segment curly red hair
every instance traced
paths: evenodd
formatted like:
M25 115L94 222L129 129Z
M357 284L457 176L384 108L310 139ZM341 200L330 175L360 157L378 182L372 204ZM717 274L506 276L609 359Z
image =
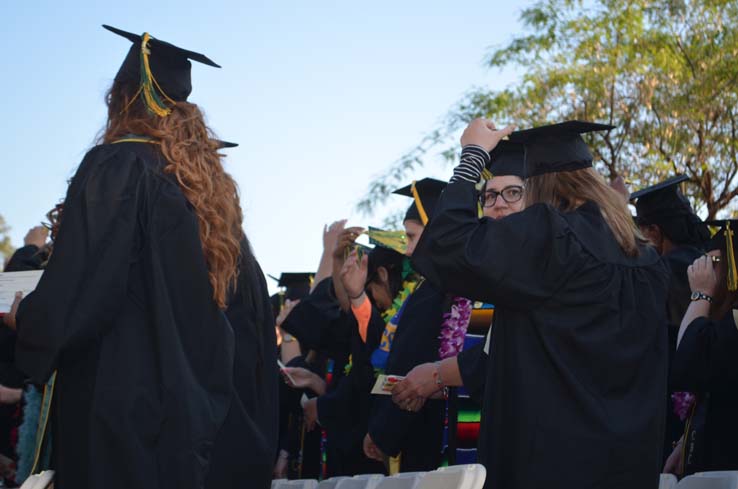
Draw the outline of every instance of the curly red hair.
M194 208L198 219L200 238L209 273L214 299L221 308L226 308L229 291L235 290L239 267L240 251L240 242L243 237L242 218L237 184L223 168L218 146L197 105L186 102L176 102L167 118L151 114L137 96L137 86L115 82L106 96L108 108L108 120L100 142L106 144L131 134L151 137L159 142L162 154L167 163L163 171L175 177L185 197Z

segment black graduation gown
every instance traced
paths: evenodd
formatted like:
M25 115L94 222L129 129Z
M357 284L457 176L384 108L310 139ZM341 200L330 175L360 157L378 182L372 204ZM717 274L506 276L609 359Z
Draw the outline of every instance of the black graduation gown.
M63 219L53 253L37 289L22 301L18 314L17 366L37 383L45 383L55 368L57 373L52 415L53 457L58 489L95 488L202 488L215 437L228 412L233 386L233 333L224 314L214 301L198 231L198 219L173 178L162 173L163 161L155 144L123 143L95 147L85 156L67 191Z
M336 456L329 476L352 475L366 473L384 473L384 464L368 459L363 453L363 440L367 432L373 397L370 393L375 377L373 367L370 361L371 354L379 345L385 324L379 312L372 307L372 314L367 330L367 342L362 341L357 322L351 313L344 313L343 317L350 332L352 366L350 372L339 380L336 388L318 398L317 405L319 422L327 429L330 443Z
M48 254L42 251L35 245L26 245L16 250L7 263L5 267L5 272L35 270L39 270L42 268L42 264L48 259Z
M374 395L373 410L369 424L369 432L374 442L386 455L395 456L401 453L400 468L402 472L435 470L441 464L445 408L445 400L428 400L419 412L409 412L398 407L389 396ZM398 324L385 369L386 374L405 375L416 365L439 360L439 339L443 318L443 314L449 303L444 294L431 284L424 281L407 300L403 313Z
M342 312L335 296L331 278L326 278L317 284L313 291L294 308L282 324L283 329L297 338L303 350L312 350L333 360L332 379L328 386L328 399L333 399L333 392L338 389L344 374L344 369L351 354L352 330L356 328L356 322L352 314ZM340 423L329 423L325 428L327 434L326 453L327 476L348 474L362 457L354 452L348 453L346 447L350 447L352 436L349 428ZM303 474L311 472L312 452L308 449L303 452ZM305 442L309 447L319 430L305 434ZM302 393L285 387L291 399L295 393L298 401ZM289 411L290 406L285 404L284 411ZM288 442L286 437L280 444L284 445ZM287 417L281 423L287 426ZM331 400L323 407L330 406Z
M675 353L679 327L682 319L690 303L691 290L688 282L687 269L698 257L704 254L701 250L695 247L686 245L677 247L662 257L669 266L671 272L666 306L667 310L669 354L670 364ZM682 436L684 429L684 424L674 412L671 397L671 393L676 390L670 385L666 397L666 425L663 454L664 460L671 454L673 445Z
M735 364L738 353L738 329L735 318L736 312L730 311L721 321L713 321L703 317L697 318L687 327L672 363L671 374L672 383L680 389L697 393L699 398L703 399L709 394L703 436L703 452L700 456L704 467L694 469L705 471L724 470L738 470L738 420L736 416L738 409L738 369Z
M644 247L639 257L625 258L596 205L589 201L571 213L560 213L548 205L536 204L519 213L497 220L477 217L477 192L470 182L449 183L412 257L416 269L434 283L445 286L454 294L495 304L495 322L484 396L478 460L487 467L486 488L656 488L661 465L667 366L665 306L669 272L654 250Z
M216 438L209 470L204 487L213 489L244 488L265 489L270 488L278 435L278 387L279 377L276 352L276 338L273 315L263 272L251 253L248 243L244 241L242 245L242 261L237 289L230 299L226 314L234 332L235 346L235 357L233 369L233 399L225 421Z
M484 349L487 338L471 348L461 351L457 357L457 363L464 388L465 388L473 400L480 403L483 398L486 379L487 365L488 356Z

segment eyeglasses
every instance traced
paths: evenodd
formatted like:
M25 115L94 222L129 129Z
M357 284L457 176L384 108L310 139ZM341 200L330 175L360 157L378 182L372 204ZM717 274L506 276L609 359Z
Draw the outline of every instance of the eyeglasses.
M517 202L521 200L523 196L523 187L518 185L514 185L503 188L501 191L487 190L481 195L480 199L482 206L486 208L494 206L498 196L501 196L504 201L509 204Z

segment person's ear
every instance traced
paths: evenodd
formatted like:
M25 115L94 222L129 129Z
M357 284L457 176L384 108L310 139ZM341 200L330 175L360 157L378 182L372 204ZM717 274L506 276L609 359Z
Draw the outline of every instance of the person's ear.
M378 277L380 282L383 284L388 284L389 280L389 274L386 268L384 267L378 267L377 272Z

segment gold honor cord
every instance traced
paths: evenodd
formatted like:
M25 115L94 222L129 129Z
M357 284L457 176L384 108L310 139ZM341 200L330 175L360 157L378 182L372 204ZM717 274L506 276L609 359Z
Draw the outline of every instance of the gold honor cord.
M420 216L421 217L421 221L424 226L428 224L428 217L423 206L418 192L416 188L416 182L414 179L411 186L411 191Z
M734 254L733 237L734 232L730 227L730 221L727 220L725 234L726 239L727 267L727 273L728 291L734 291L738 290L738 272L736 268L736 263Z
M53 396L55 383L57 373L55 370L44 387L36 436L36 443L34 457L34 461L30 473L31 475L37 472L38 467L46 435L50 414L51 404Z
M159 142L155 140L149 138L141 137L128 137L126 138L122 138L114 141L110 144L115 144L127 142L136 142L154 144L159 144Z

